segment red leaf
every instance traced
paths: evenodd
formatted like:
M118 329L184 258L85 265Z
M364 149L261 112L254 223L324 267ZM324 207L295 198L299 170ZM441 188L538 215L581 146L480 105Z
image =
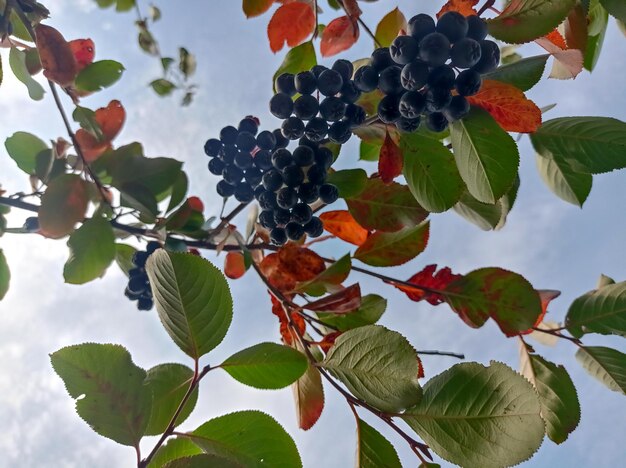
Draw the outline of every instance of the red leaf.
M407 282L419 286L433 290L444 290L448 284L462 276L462 275L453 274L450 268L446 267L442 268L436 273L437 265L433 264L427 266L407 280ZM414 288L404 285L393 284L395 287L406 293L409 299L417 302L425 300L434 306L440 304L445 301L442 295L432 291L426 291L422 289Z
M78 71L78 65L73 52L69 44L58 30L46 25L40 24L35 27L36 43L45 77L54 82L62 86L68 86L73 82Z
M125 110L119 101L113 100L106 107L95 110L95 120L98 124L102 132L103 138L100 140L94 135L84 129L79 129L76 133L76 137L86 161L89 163L94 161L108 149L111 148L111 142L119 133L125 121Z
M331 211L320 214L320 218L324 225L324 229L339 238L345 241L353 244L359 246L363 244L369 235L369 231L360 226L348 211L342 210L335 211Z
M322 56L326 57L331 56L348 49L358 40L359 34L359 29L356 21L347 16L342 16L331 21L323 31L321 40L320 49Z
M421 360L418 355L417 359L418 361L418 373L417 377L420 378L424 378L425 376L423 365Z
M95 47L94 42L90 39L76 39L68 42L73 53L77 63L79 71L92 63L94 59L95 53Z
M318 369L310 364L306 373L292 385L293 394L295 402L298 422L298 426L303 430L307 430L314 426L320 417L324 407L324 392L321 375ZM300 348L296 342L295 348L302 352L301 346Z
M454 11L459 13L465 16L477 15L477 12L474 7L478 2L478 0L449 0L441 9L437 14L437 18L439 18L445 13L449 11Z
M547 35L543 37L558 47L564 50L568 48L565 40L561 34L557 29L556 29Z
M237 279L241 277L245 274L246 270L244 258L243 254L239 252L228 252L225 258L224 269L224 273L228 278L233 279Z
M361 304L361 294L360 285L357 283L348 287L337 293L329 295L318 300L310 303L303 307L309 310L340 314L347 313L359 308Z
M526 98L523 92L514 86L494 80L484 80L481 88L478 94L467 98L470 104L480 107L488 111L503 129L507 131L525 133L531 133L537 130L541 125L541 111L534 102Z
M343 0L343 7L345 10L348 16L356 20L357 19L361 16L362 12L359 6L358 5L357 0Z
M325 263L321 257L310 249L300 247L293 244L288 244L275 253L271 254L264 258L259 266L271 285L284 292L293 290L298 282L303 281L308 281L316 277L320 273L325 270Z
M335 340L344 332L338 331L325 335L321 342L318 343L318 344L322 350L327 354L330 349L334 344Z
M269 22L267 31L271 50L275 53L282 49L286 41L288 47L293 47L304 41L313 31L315 27L315 15L310 5L303 2L294 2L282 6L276 11Z
M389 184L402 173L403 165L403 155L399 147L390 136L390 135L387 131L384 142L381 148L378 165L378 171L382 181L386 184Z

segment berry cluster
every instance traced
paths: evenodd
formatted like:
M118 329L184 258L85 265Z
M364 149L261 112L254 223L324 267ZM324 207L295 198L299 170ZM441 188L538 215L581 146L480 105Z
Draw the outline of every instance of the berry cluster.
M395 124L400 131L412 132L418 129L423 115L427 126L431 131L440 132L447 128L448 123L462 118L469 112L470 106L466 98L477 93L482 83L481 74L488 73L497 67L500 59L500 52L496 43L484 39L487 35L487 24L477 16L466 17L456 12L446 12L436 23L432 17L421 13L410 19L408 35L397 36L389 48L379 48L373 52L370 64L357 69L354 79L357 88L365 93L379 88L385 95L378 105L378 116L386 124Z
M254 192L262 211L259 216L259 223L270 232L270 239L274 244L283 245L288 239L299 240L305 233L311 237L319 237L323 231L322 221L314 215L310 205L319 200L328 204L335 202L338 198L338 188L326 182L327 172L333 161L333 154L327 147L321 146L306 139L301 139L299 145L292 152L284 148L277 149L272 155L272 168L263 175L262 183Z
M270 101L270 112L276 117L283 120L281 128L282 134L291 141L305 137L312 142L318 143L327 138L336 143L343 144L352 136L351 129L365 122L366 114L363 108L355 103L362 94L352 79L353 66L350 61L341 59L336 61L330 69L321 65L316 65L309 71L301 72L297 74L283 73L276 80L277 92ZM295 100L291 99L298 93L300 94Z
M137 301L137 306L138 310L150 310L153 306L153 298L149 281L145 267L148 258L153 252L162 247L160 242L152 241L148 243L145 251L138 251L133 254L132 263L136 266L129 271L129 281L125 291L125 296L132 301Z

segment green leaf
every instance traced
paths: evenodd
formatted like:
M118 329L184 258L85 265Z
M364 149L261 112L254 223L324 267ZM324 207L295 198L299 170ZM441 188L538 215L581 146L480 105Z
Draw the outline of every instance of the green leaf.
M37 156L40 153L48 149L46 143L31 133L21 132L16 132L5 140L5 146L8 154L16 163L20 169L28 174L34 173L36 168Z
M145 371L134 364L128 351L120 345L87 343L63 348L50 355L52 365L55 371L62 379L70 396L76 400L76 409L78 414L96 432L123 445L137 446L145 431L148 421L152 398L144 385Z
M523 91L528 91L538 83L541 78L545 68L547 60L550 56L549 54L539 55L540 56L529 57L507 65L501 66L495 70L484 75L483 79L495 80L513 85Z
M578 298L571 305L565 319L565 326L574 337L579 338L588 333L597 333L605 335L613 334L626 337L626 282L614 283L589 292Z
M134 8L136 0L116 0L116 11L121 12L129 11Z
M112 85L120 79L122 73L125 69L121 63L111 60L104 60L91 63L78 73L75 79L75 87L80 90L84 91L93 92L99 91Z
M42 197L39 212L39 219L41 228L47 237L54 238L60 238L72 232L76 223L83 220L88 206L89 195L88 194L88 184L76 174L65 174L51 181Z
M419 402L421 395L421 389L418 380L418 362L416 352L406 338L396 332L377 325L370 325L345 332L339 336L321 364L325 368L331 371L356 397L385 412L398 412Z
M364 141L360 142L359 156L359 160L368 161L378 161L380 154L381 145L371 143Z
M367 173L362 169L347 169L328 173L328 183L335 185L338 189L340 198L350 198L357 197L362 193L366 186L367 182Z
M531 382L538 392L541 409L541 415L546 424L546 433L553 442L559 444L565 441L570 433L574 431L580 421L580 406L577 395L576 389L566 369L561 365L557 365L538 355L529 353L523 347L521 351L521 373Z
M64 278L66 283L75 284L83 284L103 276L116 255L115 239L111 225L106 219L98 217L86 220L70 237L68 241L68 246L70 250L70 255L64 267Z
M177 87L176 85L167 79L161 78L162 79L157 79L151 82L150 85L157 94L161 96L167 96L171 94Z
M425 250L429 236L429 220L417 226L407 228L394 232L382 232L378 231L370 235L364 243L358 248L354 254L354 258L359 260L369 265L383 267L401 265L411 260Z
M302 463L296 446L293 440L280 424L275 421L272 417L259 411L241 411L222 416L208 421L192 432L184 434L208 454L220 456L246 467L301 467Z
M395 182L386 185L379 179L367 179L364 190L358 195L346 199L349 211L358 223L366 229L390 232L398 231L406 227L413 227L419 225L429 214L418 203L408 187Z
M120 243L115 245L115 260L117 264L124 274L128 277L129 275L129 271L135 267L132 261L133 255L137 250L133 247L129 245Z
M381 318L385 311L387 306L387 300L379 295L371 294L361 297L361 306L356 310L346 314L327 313L321 312L315 312L323 322L336 328L340 331L345 331L368 325L373 325Z
M160 468L166 466L169 462L183 458L203 453L201 449L191 441L188 438L181 437L167 439L166 443L160 447L148 465L148 468Z
M560 156L552 154L552 158L547 158L537 155L536 160L538 171L544 182L553 193L562 199L577 206L582 207L591 190L593 181L592 175L574 171L567 161Z
M471 195L481 202L493 204L511 188L517 176L519 163L519 155L516 143L508 133L504 131L486 111L473 107L467 117L451 124L451 141L460 175L466 184Z
M424 136L416 132L402 135L400 141L400 145L404 159L403 173L410 189L418 203L428 211L437 213L446 211L457 203L464 189L464 184L459 174L453 154L439 141Z
M292 348L274 343L266 342L244 349L226 359L220 366L236 380L246 385L261 389L278 389L283 388L293 383L303 375L307 368L308 362L304 354Z
M249 18L261 15L269 9L272 5L274 3L273 0L243 0L242 8L246 18Z
M104 136L102 130L95 118L95 113L93 110L80 106L76 106L75 110L73 111L72 116L73 120L78 123L82 128L86 130L93 135L100 141L104 140Z
M579 348L576 354L576 359L587 372L611 390L626 395L626 354L611 348L605 347L590 347L588 346Z
M374 47L388 47L398 35L401 30L408 30L407 22L405 17L401 11L396 7L382 18L378 25L377 24L375 35L377 43Z
M153 220L159 212L157 200L154 194L151 190L141 183L126 182L117 186L120 191L120 204L137 210L148 219Z
M26 86L31 99L38 101L43 99L45 92L43 87L35 80L32 77L28 71L26 64L26 53L14 47L12 47L9 53L9 65L16 78Z
M144 435L159 435L164 433L188 390L194 375L193 370L181 364L171 363L156 366L148 370L145 382L146 386L152 394L152 409L147 427ZM198 387L196 387L176 420L176 427L184 422L194 409L198 398Z
M614 17L622 22L626 22L626 3L622 0L600 0L600 2L605 9Z
M232 461L216 455L203 453L203 454L194 455L173 460L165 465L165 468L242 468L242 465L235 461Z
M172 187L172 191L169 203L166 212L169 212L181 204L185 199L187 193L188 187L188 178L184 171L180 171L177 178L174 183Z
M502 331L507 336L514 336L533 327L542 311L540 298L538 293L526 279L519 274L499 268L483 268L475 270L448 284L443 294L446 301L466 324L474 328L481 328L490 316L495 320Z
M9 290L10 280L11 277L9 267L6 258L2 249L0 249L0 302L4 298L8 291Z
M424 395L420 403L401 416L405 421L438 455L452 463L465 467L489 468L515 465L530 458L541 445L544 434L544 423L540 416L541 409L535 389L526 379L503 364L492 361L489 368L477 363L462 363L454 366L428 381L424 387Z
M604 9L598 0L591 0L588 15L588 35L586 47L584 53L584 68L592 72L595 67L600 56L606 33L608 24L609 16L608 12Z
M222 273L207 260L191 254L173 253L160 249L155 252L149 257L146 268L152 288L155 304L161 320L166 330L175 343L190 357L197 359L215 348L224 338L232 319L232 299L228 285Z
M358 419L357 424L357 453L356 468L402 468L397 452L391 443L381 434L363 420Z
M179 69L182 74L186 80L192 75L194 74L197 66L196 60L194 55L189 52L186 48L180 46L179 51Z
M576 0L517 0L510 3L498 17L487 20L489 33L497 39L510 43L525 43L550 33L554 29L566 18L571 9L575 6Z
M595 117L564 117L547 121L534 133L529 136L537 153L543 157L551 159L560 159L567 162L574 171L594 174L606 172L626 167L626 123L613 118Z
M308 41L289 50L282 63L276 72L273 77L273 84L276 81L277 77L284 73L296 74L303 71L307 71L317 64L316 53L312 41ZM275 90L275 83L273 89Z

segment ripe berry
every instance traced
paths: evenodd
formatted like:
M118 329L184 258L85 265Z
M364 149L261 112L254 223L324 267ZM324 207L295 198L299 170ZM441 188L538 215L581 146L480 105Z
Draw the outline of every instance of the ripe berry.
M431 88L426 91L425 95L426 101L426 106L427 110L431 112L435 112L440 110L447 106L450 102L452 97L449 89L443 88Z
M304 229L307 234L312 237L319 237L323 232L323 224L319 217L313 216L308 223L304 225Z
M401 73L401 85L407 90L414 90L416 91L422 88L427 82L429 75L429 68L426 62L419 60L417 60L404 66Z
M464 15L454 11L449 11L440 17L437 23L436 30L447 37L453 43L462 39L465 37L468 31L468 23Z
M294 79L295 85L296 90L301 94L312 94L316 90L317 86L317 81L315 75L310 71L304 71L297 74Z
M325 119L318 117L314 117L305 125L305 135L309 140L314 142L318 142L324 139L327 133L328 129L328 125Z
M208 140L207 140L204 146L204 150L207 156L212 157L216 157L219 153L223 146L220 140L213 138Z
M468 28L467 37L475 40L480 41L484 40L488 33L487 24L484 20L479 17L475 15L467 16Z
M393 94L397 94L403 91L403 89L400 77L401 75L401 69L397 65L393 65L383 70L380 75L378 87L383 93L388 95Z
M275 85L278 92L286 94L292 96L296 94L296 90L294 80L294 75L290 73L283 73L277 77Z
M275 222L279 225L284 225L288 223L290 221L291 217L290 211L286 209L280 208L276 208L274 211L274 218Z
M368 92L372 91L377 88L379 76L378 73L374 67L369 65L365 65L356 70L354 81L357 88L363 92Z
M297 203L293 208L291 212L291 220L302 225L310 221L310 220L313 215L312 209L310 207L307 203Z
M352 134L350 128L350 123L343 120L335 122L329 127L328 134L329 139L334 142L340 144L347 142L350 138Z
M311 95L302 95L295 101L294 106L294 114L299 118L303 120L308 120L317 115L319 108L319 104L317 99Z
M300 239L304 234L304 229L302 225L295 222L289 222L285 227L285 231L289 239L296 241Z
M262 172L258 168L254 167L250 167L244 171L244 179L253 187L258 187L262 179Z
M248 116L240 121L238 128L238 132L247 132L255 136L258 131L258 124L256 119L252 117Z
M320 198L324 203L329 204L333 203L339 198L339 194L338 190L336 186L332 184L323 184L320 188Z
M276 197L277 203L279 207L285 209L289 209L293 207L297 202L298 197L296 192L293 188L289 187L283 187L277 192Z
M318 148L315 152L314 157L316 164L327 169L330 168L334 160L333 153L329 148L323 146Z
M336 97L332 96L330 97L326 97L320 104L320 113L321 117L330 122L334 122L340 120L344 117L347 105L340 99Z
M407 64L414 60L418 56L419 46L417 40L409 35L403 35L395 38L389 48L390 54L394 62L401 65Z
M30 232L35 232L39 231L40 227L39 221L38 217L27 217L22 228Z
M310 182L305 182L299 187L298 192L299 197L302 202L307 203L314 203L319 197L319 186Z
M275 151L272 155L272 164L277 170L282 171L286 167L295 163L292 155L289 150L282 148Z
M227 165L234 164L234 159L238 152L238 148L234 145L224 145L221 151L219 156L222 161Z
M431 66L434 67L442 65L448 60L449 56L450 43L447 37L438 32L437 32L426 35L421 41L419 45L419 50L420 58Z
M443 113L449 122L453 121L458 120L462 118L467 115L470 109L470 105L466 98L462 96L456 96L452 97L451 101L445 109L444 107Z
M441 113L437 112L433 112L427 116L426 123L428 129L434 132L438 133L444 131L448 126L448 122L445 116Z
M132 277L130 279L127 287L130 292L136 294L140 294L146 291L150 287L146 280L145 273L145 274Z
M353 74L353 65L350 61L343 59L339 59L332 65L332 70L339 72L343 78L344 82L350 80Z
M324 183L326 179L327 175L327 171L324 167L314 164L308 169L307 174L308 181L316 185L320 185Z
M157 250L163 247L162 246L158 241L151 241L147 243L146 247L146 251L150 254L154 253Z
M314 162L314 158L315 154L313 149L307 146L301 145L296 148L293 152L293 158L296 165L302 167L310 166Z
M482 74L488 73L496 69L500 61L500 51L498 46L495 42L488 40L480 41L481 51L481 57L477 64L473 66L473 70Z
M225 181L226 180L222 180L217 183L216 191L217 190L218 195L223 196L221 197L227 198L233 195L235 190L235 186L230 184Z
M310 148L314 150L316 150L318 146L319 146L317 142L312 141L305 136L299 140L299 146L305 146Z
M257 146L262 150L272 150L276 144L276 140L274 134L269 131L262 131L256 136Z
M265 210L260 213L259 217L259 221L261 225L265 228L270 230L276 227L276 223L274 219L274 215L273 211L269 210Z
M258 200L260 205L262 209L267 210L272 210L278 207L276 199L276 193L267 190L260 194Z
M435 87L451 89L454 85L456 76L454 70L450 66L446 65L442 65L431 70L427 82L430 87Z
M418 41L419 41L429 34L435 32L436 28L434 19L428 15L424 14L418 14L410 19L408 22L408 33Z
M237 200L243 203L246 203L252 201L254 197L254 192L251 185L246 182L240 182L235 188L234 195Z
M235 162L234 160L235 165L241 169L245 169L249 168L253 166L253 159L250 153L243 151L239 151L235 157Z
M301 138L304 134L304 124L302 120L296 117L289 117L284 120L281 126L281 130L284 136L290 140L295 140Z
M144 267L149 256L148 252L144 251L137 251L133 254L132 258L132 262L135 266L140 267Z
M235 166L234 165L230 165L225 167L222 173L222 176L225 181L231 184L235 185L240 182L243 177L243 171Z
M283 185L283 181L282 176L277 170L271 169L263 175L262 179L262 183L266 190L273 192L277 190Z
M452 65L458 68L469 68L477 64L481 57L481 47L479 43L473 39L469 38L464 38L454 44L450 52L452 63Z
M378 105L378 109L377 109L379 118L385 123L389 124L393 123L400 118L399 105L399 100L396 96L392 95L387 95L381 99Z
M270 239L274 244L278 245L282 245L286 243L287 241L287 236L286 232L284 228L276 227L270 231Z
M371 64L374 69L379 72L392 65L395 65L392 59L388 48L384 47L374 50L371 56Z
M223 144L227 144L234 145L236 142L238 132L236 128L232 126L225 126L220 132L220 139Z
M209 172L210 172L215 175L221 176L223 171L225 167L225 165L223 161L217 158L214 158L209 161L208 166Z
M311 68L311 71L315 76L317 79L323 71L328 70L328 68L322 65L316 65Z
M290 96L286 94L282 93L278 93L273 96L270 100L270 112L276 117L280 119L286 119L292 114L293 110L293 102Z
M153 306L153 302L151 294L150 297L141 297L138 299L137 306L138 310L145 311L151 310Z
M455 87L460 96L471 96L476 94L480 89L482 82L481 75L476 71L471 69L462 71L456 78Z
M361 91L357 88L355 83L352 81L348 81L344 83L344 84L341 90L340 95L341 100L347 103L353 103L357 101L361 95Z
M345 119L348 120L351 126L354 127L362 125L366 119L367 116L365 110L361 106L354 104L348 104L345 115Z
M319 76L317 83L318 88L321 94L325 96L333 96L337 94L341 89L344 83L344 81L341 75L338 71L334 70L324 70Z
M420 116L424 112L426 104L426 99L420 92L414 91L408 91L404 93L399 102L399 112L405 119L414 119Z
M270 152L266 150L262 150L255 153L253 160L255 166L261 170L264 171L272 167L271 156Z
M283 171L283 179L285 184L290 187L296 187L300 185L304 180L304 173L300 167L293 165L291 166L287 166Z
M289 139L285 138L280 129L275 129L272 133L274 134L276 141L275 148L286 148L289 144Z
M395 122L396 127L402 132L409 133L416 131L419 127L421 120L419 117L413 119L409 119L402 117Z

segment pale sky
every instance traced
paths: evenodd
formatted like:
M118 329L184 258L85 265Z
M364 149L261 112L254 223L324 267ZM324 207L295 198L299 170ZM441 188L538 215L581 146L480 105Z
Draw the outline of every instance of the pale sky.
M95 467L134 466L134 451L96 435L74 412L74 404L50 366L48 354L64 346L88 341L119 343L129 348L135 363L147 369L164 361L191 364L169 339L154 312L139 312L123 295L125 277L114 265L105 278L83 286L64 285L61 271L68 254L64 241L6 234L0 241L12 270L11 290L0 305L0 420L5 424L0 441L0 467ZM198 69L195 79L201 89L191 108L179 108L177 98L158 99L145 85L159 74L157 61L141 53L135 43L134 15L95 10L90 0L50 0L45 3L53 13L49 23L62 31L67 39L90 37L96 42L96 59L116 59L127 67L121 83L82 102L93 109L119 98L129 114L117 144L142 141L148 156L169 156L183 161L191 180L191 192L206 201L206 216L217 214L220 203L213 190L218 179L207 172L202 147L205 140L249 113L260 117L264 129L276 128L277 122L267 111L272 76L285 54L272 55L264 32L270 15L246 21L237 0L162 2L163 20L153 29L165 54L184 46L197 55ZM432 216L430 244L426 252L403 267L385 269L384 273L405 279L431 262L449 266L460 274L482 267L499 266L523 274L537 288L558 289L564 293L550 307L549 319L562 320L571 301L593 287L600 273L626 280L625 215L626 188L623 172L595 176L593 191L582 210L560 200L545 187L535 169L534 153L526 137L520 142L522 185L506 228L498 232L483 232L451 212ZM257 409L271 413L296 440L305 466L344 467L353 465L355 433L353 416L343 400L327 387L327 406L318 424L306 433L297 429L290 389L268 392L250 389L217 370L204 380L195 412L180 429L191 430L210 418L236 410ZM537 455L523 467L611 467L623 462L626 435L624 399L588 376L576 363L571 343L560 343L553 349L536 343L536 352L567 367L579 392L582 409L581 425L560 447L546 439ZM467 359L486 363L493 358L518 369L517 341L505 338L492 321L479 330L468 329L448 307L411 302L392 288L354 274L349 280L361 282L364 292L387 294L390 303L381 323L404 334L417 349L438 349L465 353ZM528 94L541 107L558 102L547 118L577 115L610 116L626 121L626 64L623 59L625 39L611 20L602 57L593 75L585 72L574 81L545 80ZM279 341L278 326L260 282L251 271L242 279L230 282L235 303L233 323L225 341L203 361L215 365L236 351L262 341ZM30 102L25 89L9 73L7 50L1 50L6 73L0 91L0 142L17 130L29 131L47 140L66 135L48 93L43 102ZM364 20L371 26L397 4L408 17L419 12L434 13L441 2L412 1L363 3ZM28 180L0 148L0 182L9 192L28 189ZM423 357L428 379L457 362L449 357ZM377 426L396 445L405 467L419 464L403 443L385 427ZM368 56L372 49L372 42L364 33L356 46L341 56L352 60ZM352 140L343 150L337 167L355 167L358 158L357 143ZM585 344L613 346L624 351L622 341L591 334L583 339ZM322 250L338 258L347 252L346 243L330 242ZM16 210L9 219L12 226L20 225L25 215ZM523 47L524 55L543 53L537 46ZM330 10L320 17L325 22L338 15ZM146 454L155 442L151 437L142 446ZM372 162L363 165L370 172L377 170ZM206 256L221 266L210 251Z

